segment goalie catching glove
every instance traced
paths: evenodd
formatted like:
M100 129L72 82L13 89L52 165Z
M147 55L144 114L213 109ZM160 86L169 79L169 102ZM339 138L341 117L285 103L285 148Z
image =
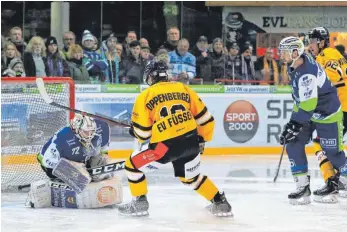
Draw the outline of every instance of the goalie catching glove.
M293 142L295 141L299 134L302 129L303 126L300 124L292 120L290 120L290 122L286 124L285 128L280 137L280 144L282 145Z

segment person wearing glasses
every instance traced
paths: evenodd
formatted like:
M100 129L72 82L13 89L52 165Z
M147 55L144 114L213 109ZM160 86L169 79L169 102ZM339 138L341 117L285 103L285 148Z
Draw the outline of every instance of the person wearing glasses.
M75 44L75 39L76 39L75 35L72 31L68 31L63 34L63 46L62 51L64 54L66 58L68 51L70 47L70 46Z

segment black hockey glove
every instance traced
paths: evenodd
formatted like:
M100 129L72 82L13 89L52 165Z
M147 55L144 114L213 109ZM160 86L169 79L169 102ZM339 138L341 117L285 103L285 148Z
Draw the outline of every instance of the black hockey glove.
M202 136L198 135L199 145L199 150L200 154L203 154L204 150L205 144L204 138Z
M293 142L298 137L299 133L302 129L303 126L300 124L292 120L290 122L286 124L285 128L280 137L280 144L282 145Z

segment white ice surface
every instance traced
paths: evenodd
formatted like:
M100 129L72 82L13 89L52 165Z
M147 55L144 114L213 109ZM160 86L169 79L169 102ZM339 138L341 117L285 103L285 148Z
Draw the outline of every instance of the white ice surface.
M278 162L278 157L260 156L239 157L235 156L225 156L223 157L204 157L202 163L203 173L208 174L213 181L224 191L233 208L234 218L216 218L209 214L204 208L208 203L204 199L172 177L172 171L170 167L148 174L149 190L148 198L150 203L150 216L143 218L133 218L118 215L117 209L82 210L51 208L47 209L34 209L23 206L26 198L26 193L3 193L1 209L2 213L1 222L1 229L5 232L85 232L93 231L102 232L133 232L200 231L267 232L347 232L347 199L340 199L338 204L328 205L316 203L304 206L293 206L288 203L287 194L295 188L290 173L286 156L282 165L281 175L276 184L272 183L273 176ZM309 160L312 173L311 191L323 183L319 176L316 162L312 156ZM125 201L130 200L130 194L125 181L124 184Z

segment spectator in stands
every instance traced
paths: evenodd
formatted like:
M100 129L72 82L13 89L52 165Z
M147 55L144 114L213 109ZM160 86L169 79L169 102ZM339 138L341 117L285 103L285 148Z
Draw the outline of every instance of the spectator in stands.
M11 28L9 35L9 41L13 43L16 47L18 52L22 55L24 52L27 45L23 39L22 34L22 30L21 28L16 26L16 27Z
M26 49L24 55L24 65L26 76L31 77L47 77L49 72L47 64L46 55L46 49L45 44L42 38L38 36L36 36L31 39L26 47Z
M84 66L82 61L83 57L83 51L82 47L76 44L72 44L69 48L68 52L67 53L67 60L69 68L69 71L72 79L76 81L85 83L89 83L90 79L88 71L86 67Z
M56 38L52 36L48 37L45 44L47 49L46 52L47 55L46 60L48 68L48 71L47 76L56 77L69 77L70 75L69 68L67 63L64 57L64 53L59 50L58 51L58 46Z
M241 51L241 74L242 80L247 81L256 81L256 77L255 72L254 63L252 60L252 52L251 47L249 44L245 44L240 51ZM249 85L251 83L244 83L245 85Z
M8 68L2 72L2 77L24 77L26 76L24 70L24 66L21 59L16 57L14 58L13 58L9 64Z
M122 58L124 58L128 56L131 56L131 50L129 46L132 41L137 41L137 35L135 31L129 31L128 30L127 35L124 42L123 43L123 47Z
M122 83L127 84L141 84L142 82L145 65L147 64L147 60L143 59L140 54L141 49L139 41L132 41L129 45L131 53L132 54L128 56L123 59L120 65L120 71L119 76L120 78Z
M98 40L96 36L93 36L94 43L93 44L92 50L101 54L101 52L97 49L99 49L99 45Z
M289 75L288 77L287 67L288 69L287 63L282 62L284 61L279 61L280 71L280 85L288 85L289 81Z
M228 79L237 80L241 80L241 58L239 54L239 51L240 49L237 43L235 42L228 44L228 50L229 52L227 56L226 69L226 75ZM235 83L234 81L233 85Z
M85 30L83 34L82 41L82 45L84 50L83 55L83 63L86 67L89 73L90 78L92 83L96 83L105 82L106 78L106 74L108 67L106 60L102 59L101 55L92 49L96 48L95 47L95 43L94 36L87 30Z
M149 47L149 43L147 39L146 38L142 38L139 40L141 47Z
M118 39L114 36L114 33L111 33L103 45L101 49L103 52L102 51L103 58L107 61L108 65L108 70L106 74L107 82L112 83L116 83L116 84L120 83L119 78L119 66L118 53L116 47ZM105 45L106 47L103 46Z
M167 65L169 67L168 72L168 76L169 80L172 80L173 77L171 72L172 68L170 62L169 56L167 50L165 49L159 49L156 54L155 58L153 59L156 59L158 61L164 61Z
M180 40L180 32L178 28L174 26L175 27L170 27L167 31L167 41L163 42L165 43L158 49L164 48L165 49L169 52L173 51L177 48L179 40Z
M9 67L9 65L12 59L16 58L20 58L20 54L17 50L16 46L11 42L7 41L4 45L4 53L2 54L1 61L1 72L2 72Z
M117 56L118 54L117 58L118 56L119 63L120 63L122 59L123 47L121 43L117 43L116 46Z
M196 60L195 56L188 52L189 48L189 43L187 39L181 39L178 43L177 49L168 53L170 62L170 66L169 68L174 78L184 83L187 83L189 79L193 79L196 75Z
M150 53L150 47L143 45L141 47L141 57L146 60L148 60L148 61L153 59L154 58L153 54Z
M216 79L221 79L225 78L226 74L225 66L226 64L226 54L224 54L224 47L223 42L221 38L215 38L213 41L212 46L212 50L208 52L208 56L200 56L198 62L200 65L201 74L201 78L203 78L204 82L212 82Z
M191 55L192 54L197 58L202 55L202 53L206 52L207 54L208 50L208 41L207 37L203 36L200 36L196 44L190 51Z
M344 45L340 44L342 45L336 45L335 47L346 60L347 58L347 53L345 53L345 49Z
M69 32L65 32L63 36L63 41L64 47L63 45L62 52L63 52L65 57L66 57L68 51L70 46L75 44L76 37L74 33L71 31L67 31Z
M258 81L259 80L263 80L265 81L261 84L266 84L275 85L279 84L279 78L280 70L278 62L274 57L274 52L273 48L269 47L266 51L265 55L259 58L258 59L255 63L255 65L254 65Z
M192 54L196 57L196 75L198 78L202 78L203 74L201 72L201 67L203 67L201 61L205 58L203 57L207 57L208 53L208 49L209 45L208 46L208 41L207 37L203 36L200 36L196 44L190 52Z

